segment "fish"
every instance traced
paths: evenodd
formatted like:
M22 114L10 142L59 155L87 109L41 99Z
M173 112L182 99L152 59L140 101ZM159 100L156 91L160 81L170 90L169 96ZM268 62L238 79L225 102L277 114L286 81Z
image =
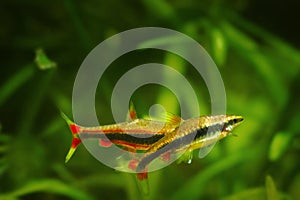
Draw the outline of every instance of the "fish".
M200 149L199 155L201 158L201 150L212 147L218 141L232 134L232 130L236 128L243 120L243 117L238 115L210 115L191 118L185 120L174 114L168 113L165 121L138 118L132 103L130 106L126 122L119 123L108 125L92 127L87 127L78 125L69 119L63 112L62 116L68 124L71 130L73 137L72 143L69 151L66 157L65 162L69 161L79 144L85 139L99 139L99 144L104 147L109 147L114 144L128 151L133 152L140 151L144 153L141 157L132 159L127 167L137 173L138 180L142 181L148 178L148 171L147 167L151 162L157 158L161 158L163 161L168 162L172 154L184 154L187 159L187 163L191 162L194 150Z
M128 151L132 152L141 151L147 151L150 147L152 145L167 134L173 132L182 120L181 118L175 115L169 114L167 118L167 122L151 120L152 119L138 119L133 104L130 104L130 108L128 113L126 122L108 125L101 126L89 127L81 126L75 123L71 120L61 111L61 115L68 125L72 133L73 137L72 143L68 153L65 159L65 164L69 161L79 144L85 139L99 139L99 145L105 147L109 147L113 144L117 145L123 148Z
M136 170L140 175L140 179L146 178L146 166L150 164L154 159L164 155L169 155L172 153L179 153L188 152L189 156L188 164L191 160L193 151L197 149L201 149L213 145L218 141L232 134L231 131L240 124L243 120L243 116L231 115L215 115L213 116L204 116L183 120L179 126L172 132L167 134L152 145L137 163Z

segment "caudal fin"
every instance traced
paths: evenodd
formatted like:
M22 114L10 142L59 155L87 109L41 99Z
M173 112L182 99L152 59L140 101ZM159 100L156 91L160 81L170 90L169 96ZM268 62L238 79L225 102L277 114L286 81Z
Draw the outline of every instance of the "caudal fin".
M72 143L68 153L67 154L65 159L65 163L67 163L74 153L77 147L81 142L81 139L80 139L78 134L80 130L80 126L77 125L72 121L62 112L61 113L62 118L68 123L66 124L68 124L73 136Z

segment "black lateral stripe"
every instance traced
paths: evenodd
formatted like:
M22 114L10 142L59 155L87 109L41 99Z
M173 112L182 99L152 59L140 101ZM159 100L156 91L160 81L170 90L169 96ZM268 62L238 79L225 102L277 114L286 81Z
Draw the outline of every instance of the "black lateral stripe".
M141 144L145 144L147 145L152 144L156 142L164 136L163 134L143 134L145 133L138 134L134 134L134 136L129 134L119 133L113 133L99 134L95 134L81 133L80 136L81 139L93 138L102 139L116 140L123 141L130 143Z
M197 132L195 136L194 140L205 137L205 136L209 136L217 132L219 132L223 130L224 124L216 124L208 127L206 126L202 128L198 129L197 128Z
M185 142L186 143L190 143L193 139L196 133L194 131L194 134L187 134L186 136L176 139L170 143L168 144L166 144L161 147L156 151L152 153L151 153L142 159L139 163L136 170L138 171L136 172L143 171L148 164L153 160L157 158L161 155L169 151L170 150L179 148L183 146Z
M149 135L145 134L135 134L135 136L124 134L117 134L113 133L115 134L109 134L107 137L111 140L118 140L125 141L130 143L141 144L148 144L146 145L152 144L156 142L164 136L164 135L159 134L153 135L149 137Z
M179 137L174 140L168 144L166 144L161 147L156 151L150 154L142 159L137 167L137 171L142 171L150 162L164 153L168 152L170 150L180 148L191 143L191 142L204 137L212 135L217 132L221 132L224 126L224 124L216 124L209 127L203 127L195 131L193 131L181 137Z
M191 132L180 137L175 138L175 139L168 144L163 145L160 149L165 147L168 146L170 147L164 149L168 150L179 148L189 144L193 141L194 141L198 139L203 138L207 136L213 136L215 133L220 132L223 130L224 125L222 124L216 124L208 127L206 126Z

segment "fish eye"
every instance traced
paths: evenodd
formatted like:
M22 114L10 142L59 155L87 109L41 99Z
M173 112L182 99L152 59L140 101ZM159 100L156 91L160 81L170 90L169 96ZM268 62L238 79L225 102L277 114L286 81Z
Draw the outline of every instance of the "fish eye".
M233 121L232 119L230 124L232 125L237 123L243 121L243 118L234 118Z

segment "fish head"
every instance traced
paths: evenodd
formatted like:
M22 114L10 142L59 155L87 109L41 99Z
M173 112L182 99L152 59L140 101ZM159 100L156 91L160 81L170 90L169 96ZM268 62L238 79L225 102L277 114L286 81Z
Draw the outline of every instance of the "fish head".
M243 121L243 117L242 116L230 115L226 115L224 119L224 122L222 132L229 133L235 128Z

